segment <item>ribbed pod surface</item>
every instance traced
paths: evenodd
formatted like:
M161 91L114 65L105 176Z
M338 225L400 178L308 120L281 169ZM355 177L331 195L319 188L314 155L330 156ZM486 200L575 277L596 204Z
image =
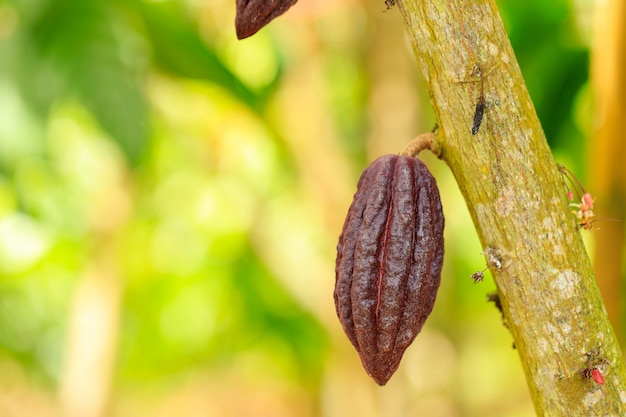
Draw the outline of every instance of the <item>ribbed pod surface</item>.
M334 295L337 313L347 336L358 352L365 370L379 385L384 385L397 369L404 352L420 331L434 304L439 285L443 256L443 236L444 220L438 191L434 178L419 159L397 155L385 155L372 162L361 175L354 198L347 215L339 241L336 265L336 283Z

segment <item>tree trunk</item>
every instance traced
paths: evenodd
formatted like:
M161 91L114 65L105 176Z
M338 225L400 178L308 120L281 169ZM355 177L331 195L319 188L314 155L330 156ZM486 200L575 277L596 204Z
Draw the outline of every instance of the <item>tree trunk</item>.
M396 0L416 55L418 66L426 82L439 126L436 138L441 158L449 165L462 191L488 259L488 264L495 279L505 318L520 356L537 413L541 416L583 416L626 415L626 383L620 349L606 314L580 234L576 217L572 214L557 169L533 106L494 1L490 0ZM484 95L483 119L475 135L477 104ZM603 373L606 382L602 386L591 378L592 367ZM581 374L587 368L586 378Z

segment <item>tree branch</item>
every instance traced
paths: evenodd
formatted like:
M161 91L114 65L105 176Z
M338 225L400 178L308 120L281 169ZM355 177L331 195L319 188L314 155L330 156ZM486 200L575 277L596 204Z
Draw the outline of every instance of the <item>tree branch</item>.
M542 416L625 415L626 385L620 349L607 318L575 217L571 212L557 169L533 106L494 1L490 0L397 0L398 5L415 52L419 69L424 76L439 126L435 140L439 142L441 157L450 167L462 191L483 246L503 261L498 264L489 262L503 309L521 359L537 413ZM599 385L585 369L596 367L602 369L606 384ZM476 135L472 131L477 110L484 110L483 118ZM484 109L476 108L483 101Z

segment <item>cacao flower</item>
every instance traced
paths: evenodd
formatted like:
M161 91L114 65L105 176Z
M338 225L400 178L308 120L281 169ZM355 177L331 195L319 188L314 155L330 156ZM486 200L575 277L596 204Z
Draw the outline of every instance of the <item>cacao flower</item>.
M397 369L404 352L420 331L433 307L439 285L443 258L443 235L444 221L439 194L434 178L419 159L397 155L385 155L372 162L361 175L353 201L349 209L337 247L335 299L336 311L345 332L357 351L367 373L380 385L384 385Z
M236 0L236 11L235 26L238 39L242 39L251 36L266 25L271 21L282 14L298 1L296 0Z

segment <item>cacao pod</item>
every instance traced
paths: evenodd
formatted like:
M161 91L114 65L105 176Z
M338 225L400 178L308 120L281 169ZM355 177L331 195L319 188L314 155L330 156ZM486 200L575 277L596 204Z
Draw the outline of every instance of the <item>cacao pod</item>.
M384 385L397 369L404 352L421 330L433 307L439 285L443 258L443 235L444 221L439 194L434 178L419 159L397 155L385 155L372 162L361 175L353 201L349 209L337 247L336 280L334 296L337 313L344 330L356 350L367 373L380 385Z
M238 39L242 39L251 36L266 25L271 21L288 10L298 0L236 0L236 11L235 26Z

